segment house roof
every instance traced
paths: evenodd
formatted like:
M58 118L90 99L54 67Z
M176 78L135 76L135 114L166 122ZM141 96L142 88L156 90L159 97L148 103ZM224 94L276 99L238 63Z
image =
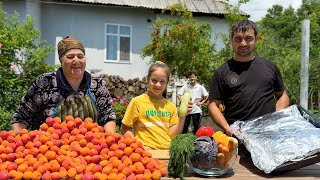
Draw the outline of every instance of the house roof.
M93 3L94 4L116 5L120 6L139 7L153 9L164 9L169 6L174 4L181 3L185 3L189 11L190 11L194 13L217 14L223 15L228 13L227 7L229 3L224 0L70 0L73 2ZM247 15L246 13L242 12L241 11L242 15Z

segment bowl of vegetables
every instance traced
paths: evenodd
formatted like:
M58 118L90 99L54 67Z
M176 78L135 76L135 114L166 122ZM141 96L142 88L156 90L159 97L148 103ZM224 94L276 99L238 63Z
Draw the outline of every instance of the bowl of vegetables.
M195 150L194 154L193 154L188 162L188 164L194 172L200 175L205 176L220 176L226 173L233 165L237 157L238 153L238 142L235 138L226 136L222 131L218 131L211 136L202 136L198 137L194 140Z

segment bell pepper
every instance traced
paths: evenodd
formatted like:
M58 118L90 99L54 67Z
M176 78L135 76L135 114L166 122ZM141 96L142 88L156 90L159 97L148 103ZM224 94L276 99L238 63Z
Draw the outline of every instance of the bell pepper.
M207 136L211 137L214 133L214 129L210 126L201 126L196 133L197 138L198 137L203 136Z

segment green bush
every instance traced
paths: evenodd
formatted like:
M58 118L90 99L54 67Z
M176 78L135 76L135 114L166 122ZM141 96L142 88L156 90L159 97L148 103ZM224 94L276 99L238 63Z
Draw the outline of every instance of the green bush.
M119 97L113 98L113 105L116 116L116 123L117 127L120 127L121 126L121 122L123 118L127 108L129 102L128 101L126 98L122 98L118 96Z
M54 50L53 46L46 45L46 41L39 41L40 33L34 26L33 18L28 16L22 23L19 20L19 14L10 15L3 11L1 2L0 4L0 43L4 46L1 48L0 61L0 111L1 115L0 122L0 129L4 129L9 128L10 121L13 113L16 109L20 102L22 97L26 92L31 83L41 74L54 71L54 66L47 64L45 60Z
M1 113L0 120L0 131L5 130L10 130L10 124L13 112L10 112L6 110L0 106L0 115Z

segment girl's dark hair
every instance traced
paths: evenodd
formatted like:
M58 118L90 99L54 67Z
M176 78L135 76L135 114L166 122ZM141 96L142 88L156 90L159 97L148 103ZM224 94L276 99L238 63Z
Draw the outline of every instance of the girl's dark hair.
M245 32L249 30L251 27L254 31L254 35L257 36L258 32L257 26L256 25L253 21L247 20L240 20L242 21L238 21L235 25L233 25L231 34L231 38L233 38L235 32Z
M151 74L159 68L160 68L164 69L167 75L167 82L169 82L170 76L170 68L164 63L160 61L156 61L155 63L151 65L148 71L147 77L147 81L151 80L150 79ZM167 89L165 89L165 90L162 94L162 95L165 99L167 96Z

